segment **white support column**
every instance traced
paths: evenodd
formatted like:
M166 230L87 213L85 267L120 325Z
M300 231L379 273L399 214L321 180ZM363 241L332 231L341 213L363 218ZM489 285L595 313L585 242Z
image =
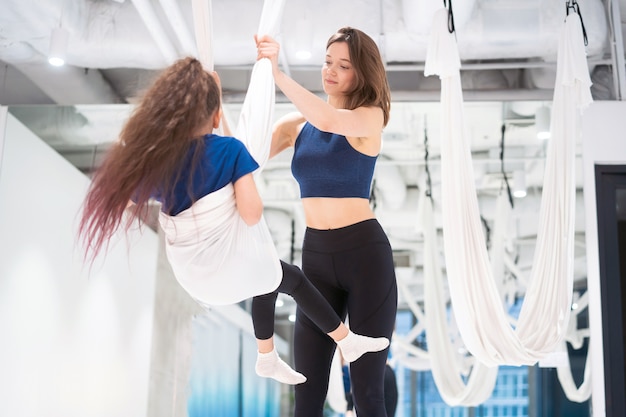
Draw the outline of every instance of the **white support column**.
M624 50L624 43L622 33L622 25L619 5L619 1L615 0L609 0L609 18L611 19L612 35L612 41L613 71L615 90L617 100L626 100L626 64Z
M591 362L593 376L592 383L592 407L594 416L606 416L604 375L604 359L602 317L602 297L600 285L600 269L595 180L595 164L626 164L626 144L621 136L626 129L626 121L623 116L626 111L626 103L611 101L593 102L583 115L582 147L584 182L585 218L587 258L587 280L589 299L588 307L590 336L589 347L592 353Z

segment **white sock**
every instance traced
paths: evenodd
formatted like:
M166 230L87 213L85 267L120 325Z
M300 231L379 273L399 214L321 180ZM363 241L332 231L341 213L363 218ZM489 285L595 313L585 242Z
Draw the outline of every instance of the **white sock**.
M349 331L348 335L343 339L336 342L344 359L348 362L352 362L358 359L364 354L368 352L375 352L383 350L389 346L389 340L384 337L379 337L375 338L356 334L351 331Z
M275 349L268 353L258 353L255 369L257 375L268 378L272 378L282 383L293 385L302 383L306 381L306 377L292 369L288 364L281 360Z

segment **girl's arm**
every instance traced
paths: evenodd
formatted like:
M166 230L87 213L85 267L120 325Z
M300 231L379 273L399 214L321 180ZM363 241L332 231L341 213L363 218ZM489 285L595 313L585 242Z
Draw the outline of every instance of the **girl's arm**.
M338 109L303 87L278 68L278 57L280 46L275 40L268 36L263 36L259 38L255 36L258 50L257 59L268 58L272 63L273 72L275 83L306 119L320 130L343 135L347 137L374 137L380 135L383 123L383 114L382 109L375 107L360 107L354 110Z
M234 184L235 197L237 209L242 218L247 225L252 226L259 222L263 213L263 204L257 189L255 181L251 172L238 179Z

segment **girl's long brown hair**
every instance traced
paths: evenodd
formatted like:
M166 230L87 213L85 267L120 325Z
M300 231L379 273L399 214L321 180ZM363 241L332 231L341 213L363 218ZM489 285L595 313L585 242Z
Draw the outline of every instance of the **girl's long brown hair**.
M202 140L194 135L200 127L206 124L220 107L220 90L213 76L204 70L202 65L197 59L189 57L177 61L163 71L148 90L123 127L119 139L108 152L103 163L96 171L84 202L78 233L79 239L84 245L86 257L93 259L122 225L126 231L136 219L140 222L147 211L150 198L157 192L167 201L184 168L193 171L203 149ZM184 165L193 142L197 143L190 167ZM135 205L126 210L131 198Z
M385 127L389 121L391 95L385 69L379 49L372 38L360 30L349 27L343 27L330 37L327 43L327 47L336 42L344 42L348 44L350 59L355 72L355 83L351 92L347 95L345 105L347 109L353 109L363 106L377 106L383 110Z

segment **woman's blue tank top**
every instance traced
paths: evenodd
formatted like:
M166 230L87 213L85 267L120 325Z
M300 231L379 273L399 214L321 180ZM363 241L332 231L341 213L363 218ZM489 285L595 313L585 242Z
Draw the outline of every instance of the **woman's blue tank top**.
M301 198L314 197L321 197L342 198L355 197L369 199L372 179L377 158L363 154L353 148L344 136L318 130L314 126L307 122L303 127L295 142L295 147L291 165L292 173L300 186Z

